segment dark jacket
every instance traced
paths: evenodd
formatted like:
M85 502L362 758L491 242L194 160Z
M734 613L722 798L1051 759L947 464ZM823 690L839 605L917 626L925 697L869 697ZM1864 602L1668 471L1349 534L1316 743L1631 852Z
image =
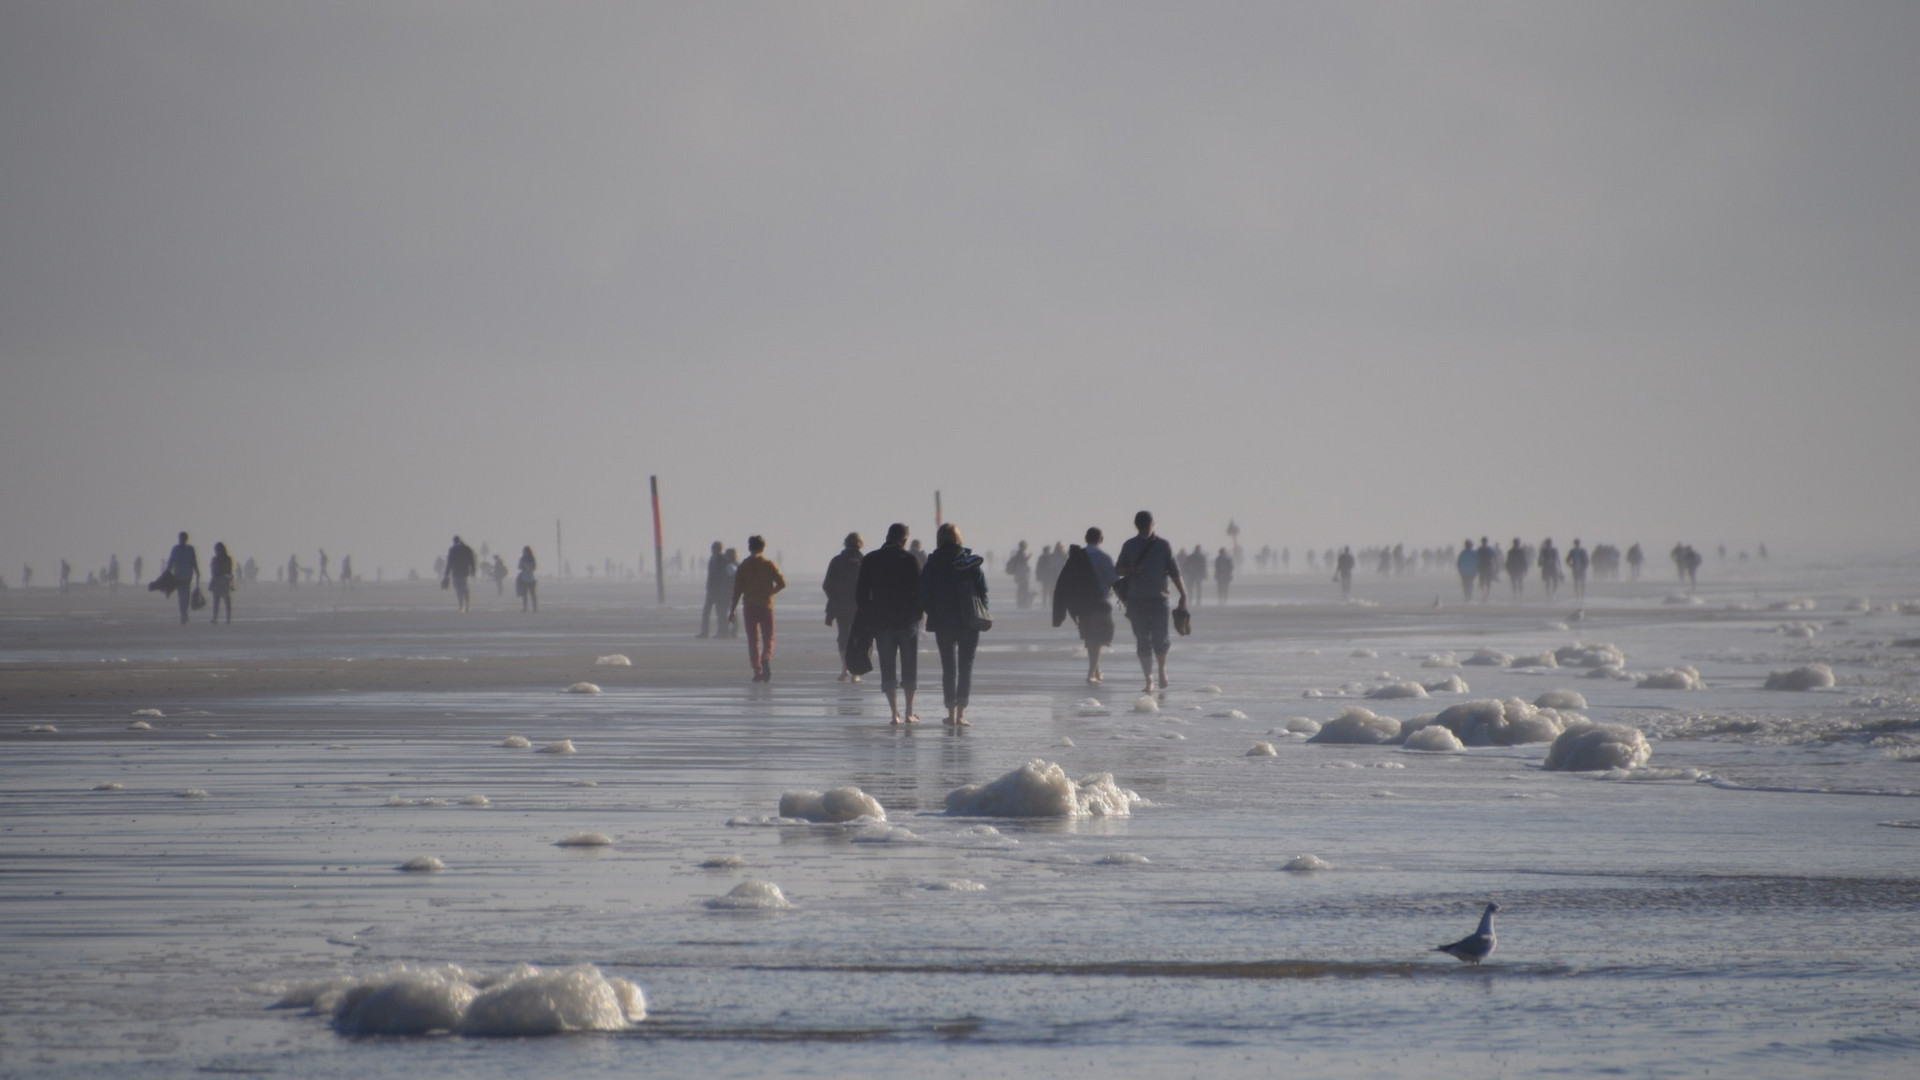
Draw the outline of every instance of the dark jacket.
M1071 545L1056 582L1053 595L1053 625L1059 628L1070 614L1076 622L1095 612L1111 612L1111 607L1096 578L1092 564L1084 549L1078 545Z
M844 549L830 561L822 586L827 596L826 613L829 622L852 618L856 608L856 588L863 564L863 557L857 549L850 547Z
M969 603L969 594L986 599L988 590L980 556L963 547L942 545L930 555L920 577L920 601L927 618L928 628L937 633L956 633L966 629L964 603Z
M856 624L870 632L899 630L917 627L923 614L920 563L905 547L883 546L866 555L860 562L855 586Z

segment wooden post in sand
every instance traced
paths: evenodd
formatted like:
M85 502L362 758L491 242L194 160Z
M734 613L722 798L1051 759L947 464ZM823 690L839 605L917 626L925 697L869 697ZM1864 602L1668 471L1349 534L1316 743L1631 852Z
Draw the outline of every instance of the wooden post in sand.
M936 536L940 527L944 524L943 515L941 492L937 489L935 493L936 527Z
M664 607L665 601L663 541L658 480L657 475L651 475L650 482L653 517L657 596L657 603Z

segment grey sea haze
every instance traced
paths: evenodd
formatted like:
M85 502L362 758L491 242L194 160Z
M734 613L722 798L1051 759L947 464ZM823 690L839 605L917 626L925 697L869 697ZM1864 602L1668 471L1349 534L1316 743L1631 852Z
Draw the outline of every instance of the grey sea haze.
M831 639L810 596L782 601L776 682L748 684L743 641L693 641L700 598L683 585L658 609L649 585L546 583L538 617L483 589L465 618L431 585L240 593L234 626L173 625L171 605L142 593L0 594L0 902L0 1073L40 1077L227 1072L296 1075L967 1075L1088 1070L1117 1076L1910 1075L1919 1063L1920 948L1910 931L1920 898L1920 571L1910 565L1818 566L1774 563L1707 579L1692 597L1665 580L1594 584L1586 605L1453 604L1451 572L1358 580L1351 605L1321 575L1246 576L1174 646L1171 689L1142 701L1128 651L1108 659L1106 685L1086 687L1071 633L1032 611L1000 610L980 653L971 731L891 730L877 686L835 683ZM1436 753L1307 739L1352 707L1401 723L1479 700L1545 701L1551 692L1586 718L1644 731L1653 753L1637 768L1548 772L1545 742ZM400 1012L393 986L441 1002L534 979L526 963L602 1006L628 981L644 992L645 1015L596 1012L598 1032L509 1038L511 1008L464 1034L368 1035ZM1136 795L1123 816L984 818L948 815L948 795L1038 761ZM783 794L853 785L885 807L885 821L808 822L777 817ZM1488 900L1501 904L1499 952L1476 969L1431 950L1470 931ZM1791 693L1763 688L1772 673L1826 664L1835 686ZM1659 689L1634 678L1688 667L1701 689ZM1407 699L1365 696L1382 685L1467 683ZM1620 673L1582 666L1608 648L1625 659ZM1527 667L1468 663L1481 652L1533 660Z

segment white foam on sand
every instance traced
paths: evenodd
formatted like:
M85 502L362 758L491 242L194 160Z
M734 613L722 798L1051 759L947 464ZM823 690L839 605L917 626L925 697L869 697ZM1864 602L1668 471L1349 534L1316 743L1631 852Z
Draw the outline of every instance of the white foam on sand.
M1078 714L1084 716L1090 716L1107 715L1108 711L1105 705L1096 698L1089 697L1079 701L1075 707Z
M1210 695L1219 695L1224 692L1219 686L1211 684L1206 684L1198 688L1197 692Z
M1243 711L1236 709L1231 709L1223 712L1209 713L1209 718L1236 720L1243 721L1249 718Z
M99 792L121 791L125 789L121 783L108 781L95 785L91 790Z
M1583 677L1593 679L1624 679L1629 677L1621 664L1603 664L1588 671Z
M284 991L278 1003L282 1007L307 1007L313 1014L330 1013L335 1030L351 1035L422 1035L441 1031L473 1036L526 1037L589 1031L621 1031L646 1017L644 992L629 980L607 976L591 963L547 971L523 963L500 977L489 977L452 965L425 967L404 965L366 976L298 984Z
M497 744L500 748L519 749L526 749L531 747L531 741L522 736L514 735L506 738Z
M597 695L602 692L599 686L590 682L581 681L573 684L566 688L566 692L572 694Z
M1405 739L1403 744L1406 750L1428 752L1458 752L1464 750L1464 745L1456 735L1446 727L1436 724L1429 724L1413 731Z
M1516 697L1502 700L1478 700L1449 707L1433 718L1432 723L1450 730L1465 746L1507 746L1551 741L1575 721L1585 721L1580 715L1553 708L1539 708Z
M58 733L58 728L52 724L35 724L27 726L24 730L28 733Z
M1367 658L1365 659L1377 658L1378 652L1372 648L1360 647L1352 650L1349 654L1351 658Z
M1141 694L1135 700L1131 711L1137 714L1157 714L1160 710L1159 704L1152 694Z
M1320 732L1322 725L1317 721L1304 717L1292 717L1287 720L1284 727L1287 732L1307 736L1313 736Z
M885 821L886 811L878 801L855 786L841 786L823 793L811 790L790 791L783 794L778 805L778 813L780 817L820 823L845 823L864 817L880 821Z
M147 720L137 720L127 725L127 729L138 731L152 730L152 726Z
M1512 655L1501 651L1489 648L1477 649L1474 654L1462 662L1467 665L1503 667L1511 666L1513 659Z
M1128 817L1134 805L1144 802L1135 792L1118 787L1110 773L1098 773L1073 782L1059 765L1036 758L986 784L966 785L950 791L945 800L948 815L968 817L1044 818Z
M1674 668L1668 668L1656 673L1640 676L1635 680L1638 689L1651 689L1693 691L1706 689L1697 669L1689 665Z
M1118 852L1104 855L1095 860L1095 865L1148 865L1150 861L1146 856L1131 852Z
M478 794L473 794L461 798L459 801L461 805L472 807L487 807L491 805L490 799L486 796Z
M134 717L153 719L163 718L163 714L161 710L154 708L144 708L135 710L130 714Z
M581 779L570 782L569 786L575 788L593 788L598 786L598 781L591 779Z
M613 840L605 834L597 832L582 832L569 835L555 842L555 846L566 847L598 848L612 846Z
M621 654L613 654L597 658L595 662L596 666L613 667L626 667L633 666L630 658Z
M1361 706L1348 706L1334 719L1323 726L1308 741L1312 743L1331 744L1379 745L1398 741L1401 735L1401 726L1398 720L1380 716Z
M1469 684L1459 675L1455 674L1424 684L1424 688L1430 693L1466 694L1470 692Z
M206 790L197 788L190 788L178 793L179 797L191 799L199 799L208 798L209 794Z
M546 754L565 755L570 755L577 752L576 748L571 739L561 739L541 747L537 752Z
M1551 770L1576 771L1598 771L1639 768L1647 763L1653 753L1650 744L1641 731L1624 725L1584 722L1570 727L1555 739L1544 762L1544 768Z
M1365 698L1382 700L1405 699L1426 699L1429 695L1426 688L1417 683L1409 681L1393 681L1366 691Z
M1301 854L1290 860L1284 867L1286 871L1298 873L1308 873L1332 869L1332 864L1314 854Z
M1443 651L1428 655L1421 663L1421 668L1436 669L1450 669L1460 667L1460 662L1452 651Z
M755 880L747 880L737 885L725 895L704 900L704 906L713 910L774 910L790 908L792 904L777 885L771 882Z
M1054 744L1056 748L1074 748L1075 744L1071 738L1066 736L1063 736Z
M709 858L698 864L700 869L725 870L744 868L747 864L745 859L737 855L723 855Z
M929 891L960 892L972 892L985 891L987 887L981 883L966 879L954 879L927 884L923 887Z
M1579 692L1567 689L1554 689L1542 693L1534 702L1535 707L1546 708L1580 710L1588 708L1586 699Z
M925 842L921 837L905 827L881 822L861 826L850 837L851 842L867 844L916 844Z
M1537 654L1514 656L1508 666L1514 668L1558 668L1558 663L1555 654L1550 651Z
M1271 757L1279 755L1274 743L1261 741L1254 744L1243 756L1252 757Z
M1610 664L1624 667L1625 657L1621 650L1610 644L1576 643L1555 649L1555 656L1561 666L1594 668Z
M416 857L396 867L396 869L407 872L432 873L443 871L446 864L438 857L429 855Z
M1822 663L1816 663L1784 671L1771 672L1763 687L1768 690L1799 691L1835 686L1835 677L1830 667Z

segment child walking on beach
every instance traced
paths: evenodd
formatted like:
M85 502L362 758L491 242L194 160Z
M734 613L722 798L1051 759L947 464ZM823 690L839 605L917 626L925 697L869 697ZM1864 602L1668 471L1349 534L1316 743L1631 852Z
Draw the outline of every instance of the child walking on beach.
M774 649L773 595L787 587L784 578L776 564L764 556L765 540L756 534L748 539L749 557L741 561L735 574L728 618L729 626L737 622L737 608L745 608L748 651L754 682L766 682L771 680L770 662Z

